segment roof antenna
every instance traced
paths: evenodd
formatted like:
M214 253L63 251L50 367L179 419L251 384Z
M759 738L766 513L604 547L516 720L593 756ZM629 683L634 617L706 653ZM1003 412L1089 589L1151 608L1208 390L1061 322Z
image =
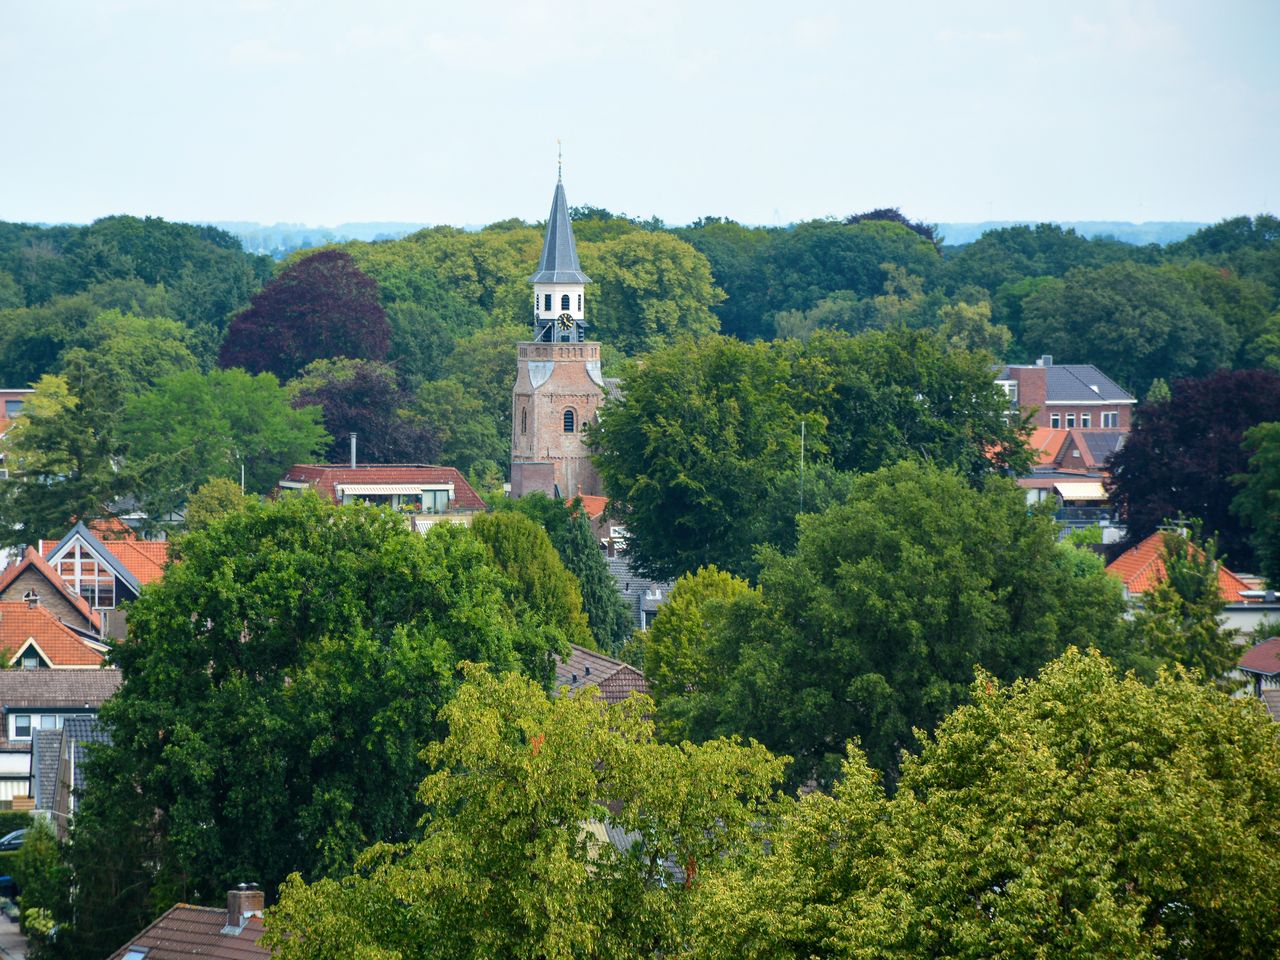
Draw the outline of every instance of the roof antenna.
M557 137L558 167L558 182L562 182L562 141Z

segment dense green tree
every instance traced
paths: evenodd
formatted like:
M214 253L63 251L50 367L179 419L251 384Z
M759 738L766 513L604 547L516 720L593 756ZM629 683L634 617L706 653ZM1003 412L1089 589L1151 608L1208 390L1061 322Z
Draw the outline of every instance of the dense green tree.
M1058 546L1051 517L1027 511L1023 493L1009 481L994 478L976 490L955 472L905 461L856 479L848 504L800 518L799 546L793 556L766 549L759 579L763 593L740 595L722 615L709 643L709 664L699 688L659 699L660 710L683 718L695 740L735 730L795 757L794 780L827 782L836 772L846 739L858 738L876 767L894 776L900 751L915 744L914 730L930 730L965 697L975 663L1005 679L1028 675L1071 643L1114 645L1125 608L1121 592L1100 566L1075 563L1076 548Z
M1271 956L1280 926L1280 893L1267 875L1278 846L1274 823L1280 812L1280 749L1274 725L1254 701L1232 699L1197 682L1166 673L1153 685L1116 675L1105 659L1072 651L1044 668L1037 679L1005 686L995 677L981 674L970 690L971 705L957 709L904 767L897 792L888 801L855 748L833 796L814 793L789 810L767 839L707 871L691 929L689 953L703 960L906 957L1095 957L1115 960Z
M946 266L946 282L951 289L958 289L967 284L975 284L994 294L1003 286L1030 278L1061 277L1074 268L1094 268L1125 260L1149 262L1155 259L1158 248L1139 248L1108 238L1085 238L1071 229L1048 223L1017 225L985 232L979 239L960 248L949 257Z
M749 345L725 337L710 337L698 342L686 340L651 354L627 375L623 394L602 407L598 429L589 434L608 496L625 507L625 522L631 535L630 560L640 569L663 579L713 563L737 573L751 567L753 546L766 536L759 506L774 476L799 461L801 404L784 351L760 343ZM815 446L821 443L824 423L818 415L808 422L808 434Z
M106 282L94 285L74 295L58 297L49 302L26 308L0 311L0 381L10 385L26 386L45 374L60 372L64 353L73 346L93 347L99 339L88 335L87 331L104 311L116 311L134 317L171 317L173 304L164 288L150 287L137 280ZM166 326L163 339L173 339Z
M1068 272L1060 282L1044 284L1022 301L1024 345L1034 353L1052 354L1057 362L1094 364L1131 391L1143 393L1154 378L1201 376L1230 363L1240 343L1236 332L1206 306L1192 286L1174 272L1125 262L1094 269L1078 268Z
M990 354L953 348L934 331L897 328L850 337L826 332L813 336L806 346L798 373L828 426L826 439L832 463L839 469L866 472L912 457L957 469L976 482L996 469L1023 472L1029 465L1022 424L1008 417L1008 400L992 381Z
M615 655L630 637L633 625L628 608L618 591L618 586L593 535L591 526L579 499L566 503L535 491L515 500L504 498L496 502L496 509L518 511L542 526L565 566L577 578L582 596L582 606L598 648Z
M188 499L184 513L184 526L188 531L204 529L227 514L246 509L253 498L241 490L239 484L233 480L223 477L214 477L197 488Z
M359 460L368 463L433 463L438 460L441 446L439 438L431 423L409 415L406 409L413 398L401 388L394 369L382 362L341 358L313 360L287 385L292 404L299 409L316 406L322 410L325 428L333 440L323 455L328 463L345 462L349 454L349 433L357 433Z
M1149 679L1160 669L1178 665L1197 671L1204 679L1230 689L1237 685L1226 676L1238 663L1240 652L1235 642L1239 631L1223 627L1220 620L1225 602L1219 584L1220 563L1213 540L1202 541L1195 531L1187 534L1167 530L1162 536L1161 561L1166 576L1144 591L1131 625L1130 658L1119 658L1122 667L1132 667Z
M664 233L635 232L601 244L580 246L583 268L594 282L588 289L590 306L587 314L591 336L607 342L629 355L639 353L683 335L701 337L717 331L718 323L712 310L725 296L714 284L707 260L685 241Z
M123 671L123 688L100 712L111 742L94 752L76 820L73 844L133 859L111 864L117 878L108 886L77 876L75 912L63 920L77 931L83 956L104 956L175 900L219 903L228 885L252 876L272 893L287 875L297 872L306 880L348 873L358 852L374 842L407 842L425 809L413 790L427 772L421 750L444 732L436 714L456 687L456 663L465 659L547 676L555 636L527 615L517 624L508 597L508 583L481 542L464 529L442 524L423 537L389 512L361 505L334 507L309 493L239 509L174 541L172 567L130 607L130 644L116 646L111 658ZM80 918L103 918L105 901L116 911L99 930Z
M198 362L188 346L191 338L189 331L176 321L160 317L139 317L112 309L98 314L78 336L69 339L68 348L83 350L92 357L94 363L107 369L126 393L135 394L144 390L166 375L196 368ZM64 352L60 359L65 364L68 354Z
M429 426L439 445L441 462L467 472L479 461L508 462L510 435L499 435L498 423L479 398L469 393L456 380L444 379L423 382L418 387L409 407L413 416Z
M529 325L504 324L485 328L459 340L442 367L438 379L455 381L470 398L479 401L485 418L494 425L498 438L502 443L502 456L494 458L502 462L509 460L511 429L512 387L515 375L516 343L530 338L531 334Z
M517 512L504 511L489 514L476 515L470 529L488 549L495 564L509 579L508 598L520 623L528 617L540 630L549 631L559 642L595 647L583 607L582 596L577 578L566 568L544 529L531 519ZM537 679L550 682L550 665L546 674L533 674Z
M726 294L725 300L713 307L723 333L747 340L772 338L773 330L768 321L773 310L769 298L769 272L768 253L772 239L772 231L748 228L731 220L710 217L702 218L688 228L676 230L676 234L707 258L714 281Z
M229 326L218 357L219 366L226 368L241 367L252 373L270 372L287 382L313 360L340 357L381 360L388 354L391 331L379 299L377 283L361 271L348 253L330 247L292 263L255 295L249 308L236 315Z
M137 477L133 490L155 521L182 507L197 488L215 476L239 482L243 473L246 491L261 494L269 492L291 464L310 462L329 444L318 407L293 408L288 395L271 373L253 375L235 370L213 370L205 375L191 370L165 377L151 390L127 400L121 432L129 447L130 464Z
M1243 521L1249 532L1249 538L1255 552L1257 567L1273 588L1280 585L1280 422L1273 421L1256 425L1245 432L1242 448L1248 457L1248 471L1231 478L1240 488L1232 503L1232 512Z
M38 960L56 956L51 926L52 917L66 913L71 892L71 877L62 849L50 820L42 816L32 816L13 865L14 879L20 887L21 926L31 942L26 955Z
M753 591L748 582L711 566L681 576L660 608L644 642L644 672L654 696L661 706L656 719L664 736L674 743L686 739L692 731L686 718L680 715L680 708L690 703L691 695L716 684L711 675L717 668L714 648L724 635L726 628L725 618L733 601Z
M1214 538L1234 570L1251 570L1255 563L1249 532L1230 508L1236 490L1231 477L1246 471L1249 455L1241 446L1246 430L1260 423L1280 420L1280 373L1259 370L1223 371L1202 379L1175 381L1169 402L1141 406L1123 448L1112 459L1111 501L1126 520L1129 541L1136 544L1167 522L1189 516L1203 521L1205 534Z
M1004 359L1012 337L1010 330L1002 325L992 323L992 312L990 302L983 300L975 303L960 301L942 306L939 311L940 326L939 333L950 348L972 351L985 351L997 360Z
M115 379L82 351L74 351L60 376L41 376L18 418L0 443L10 477L0 487L0 544L32 544L41 538L60 538L76 519L86 521L110 515L110 506L131 489L132 478L124 457L126 446L119 430L126 396Z
M685 945L685 919L697 895L699 869L754 841L755 826L769 808L783 763L758 746L719 741L698 747L659 745L645 715L652 703L639 696L610 707L588 690L552 699L520 677L497 679L475 668L456 697L442 712L449 735L427 751L433 768L418 794L427 811L420 836L405 844L369 849L350 876L307 884L296 875L285 884L279 906L269 913L267 945L282 960L391 955L406 960L576 960L675 956ZM610 843L603 832L605 822L627 837L628 850Z

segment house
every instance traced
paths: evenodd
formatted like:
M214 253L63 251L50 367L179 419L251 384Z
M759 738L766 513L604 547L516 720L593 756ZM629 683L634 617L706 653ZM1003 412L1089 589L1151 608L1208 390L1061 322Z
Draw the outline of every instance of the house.
M1055 429L1110 429L1129 430L1136 399L1091 364L1054 365L1052 357L1045 354L1032 365L1008 365L999 370L996 381L1009 396L1011 408L1024 415L1031 413L1033 426Z
M31 790L35 811L51 818L58 836L64 838L77 809L79 793L84 787L84 762L89 744L110 742L107 732L96 716L73 716L65 719L61 728L35 731L32 741L30 768Z
M116 668L104 667L95 669L0 670L0 800L33 797L35 786L32 782L32 753L34 736L40 731L60 730L70 718L95 716L102 704L119 688L121 681L120 671Z
M1249 632L1265 619L1273 619L1280 615L1280 605L1274 593L1254 589L1240 576L1219 562L1217 571L1219 586L1225 605L1220 617L1223 627ZM1141 604L1141 595L1166 578L1166 572L1162 558L1163 546L1163 531L1157 531L1138 544L1128 549L1107 566L1107 572L1121 580L1124 586L1126 599Z
M19 416L22 407L26 400L35 391L31 389L0 389L0 440L4 437L15 419ZM0 479L8 478L8 472L4 459L4 454L0 450Z
M38 596L25 601L0 600L0 668L45 669L63 669L94 668L102 666L107 645L98 640L87 637L69 627L54 615L48 607L41 605Z
M611 539L606 545L606 561L609 571L614 578L636 628L643 630L649 629L661 605L669 595L674 583L667 581L655 581L640 575L633 570L625 551L625 532L618 528L612 528L621 535Z
M571 692L591 684L598 687L602 698L611 705L619 702L634 693L649 694L650 688L642 672L633 666L610 656L572 644L568 658L556 658L556 689L567 687Z
M161 578L168 560L169 545L166 541L140 541L134 533L117 520L88 523L79 522L59 541L39 541L39 553L69 588L85 600L102 618L102 635L123 639L126 629L125 615L120 606L139 597L142 586Z
M1243 654L1238 665L1238 670L1251 681L1251 694L1264 702L1273 719L1280 720L1280 637L1272 637L1255 645Z
M45 608L60 622L85 637L100 637L104 635L104 622L100 611L94 609L89 602L67 584L34 547L28 547L17 562L10 564L0 575L0 602L34 602Z
M1110 477L1109 460L1123 445L1127 431L1119 429L1100 429L1035 427L1027 443L1036 457L1030 474L1018 478L1016 482L1025 491L1028 504L1033 505L1052 499L1056 500L1055 518L1066 528L1101 525L1106 543L1118 542L1123 537L1123 528L1115 525L1106 485Z
M228 891L226 909L197 906L181 903L174 906L112 954L109 960L219 960L267 960L271 954L258 943L263 935L264 894L255 885L242 885Z
M423 532L439 522L469 525L474 514L486 510L485 503L456 468L420 464L382 465L294 465L278 483L277 494L310 489L339 505L358 501L387 506L404 514L415 530Z

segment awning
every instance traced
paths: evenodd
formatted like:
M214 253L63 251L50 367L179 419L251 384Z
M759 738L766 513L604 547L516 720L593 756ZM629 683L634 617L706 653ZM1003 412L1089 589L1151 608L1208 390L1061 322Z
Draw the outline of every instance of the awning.
M344 495L362 496L373 495L420 495L425 489L429 489L431 485L427 484L341 484L336 487Z
M1103 485L1098 482L1059 482L1054 484L1054 488L1064 500L1076 501L1080 500L1101 501L1108 501L1108 496Z

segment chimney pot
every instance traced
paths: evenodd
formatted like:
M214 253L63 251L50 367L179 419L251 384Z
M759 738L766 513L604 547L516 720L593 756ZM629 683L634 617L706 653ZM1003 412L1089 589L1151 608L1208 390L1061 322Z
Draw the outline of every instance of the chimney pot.
M350 442L350 466L354 469L357 465L357 436L356 432L352 432L349 434Z

